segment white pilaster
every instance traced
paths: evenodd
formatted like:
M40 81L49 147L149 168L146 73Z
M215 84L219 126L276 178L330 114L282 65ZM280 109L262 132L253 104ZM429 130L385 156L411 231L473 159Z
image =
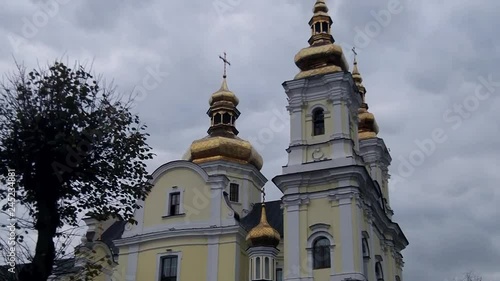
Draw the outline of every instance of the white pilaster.
M208 238L208 242L207 273L207 281L218 281L219 249L219 237L217 236L211 236ZM240 257L235 257L238 258Z
M303 133L302 112L302 108L300 107L293 107L295 108L290 108L290 146L296 145L298 144L302 144L303 140Z
M354 272L354 246L353 237L358 237L353 234L352 219L352 205L351 198L339 199L340 220L341 240L342 249L341 253L342 257L342 268L343 272Z
M126 274L126 281L136 281L137 268L138 264L138 256L139 246L140 245L137 244L129 246L128 251L128 258Z
M287 236L285 242L287 245L285 252L285 264L284 279L285 281L292 280L298 280L300 277L300 267L301 263L300 250L300 229L299 227L300 223L299 208L299 204L295 205L290 205L286 207L287 217L286 226L286 232Z

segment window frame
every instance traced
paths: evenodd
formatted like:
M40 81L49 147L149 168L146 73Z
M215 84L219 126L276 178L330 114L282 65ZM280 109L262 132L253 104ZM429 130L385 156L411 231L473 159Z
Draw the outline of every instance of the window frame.
M276 281L282 281L284 280L283 276L284 278L283 273L283 268L276 268L275 271L275 275ZM282 273L281 274L281 279L278 279L278 272Z
M320 236L316 238L315 239L312 246L312 262L313 270L329 268L331 268L331 244L330 239L324 236ZM328 243L327 244L318 246L317 245L320 241L324 241ZM318 259L318 249L320 253L321 251L321 260Z
M184 215L184 204L183 204L185 189L177 186L173 186L172 188L168 190L166 197L165 209L163 218L164 217L172 217L182 215ZM171 204L171 195L176 193L179 193L179 213L177 214L172 215L170 212Z
M384 272L382 264L382 261L377 261L375 264L375 277L377 281L384 281ZM377 270L378 272L380 274L377 274Z
M169 209L169 216L173 216L181 214L180 213L180 192L173 192L169 194L169 200L170 204ZM174 200L175 198L176 200ZM175 201L175 203L173 202ZM176 207L178 208L175 208Z
M163 260L169 257L175 257L177 261L175 281L177 281L181 280L180 277L181 269L182 253L180 252L166 252L157 255L156 273L155 274L156 278L154 279L157 281L162 281L163 264Z
M325 111L322 107L318 107L312 110L312 135L315 136L320 136L325 135L326 132L325 127Z
M160 258L160 281L177 281L177 275L178 257L175 255L167 255ZM163 277L164 273L165 265L164 265L166 260L170 260L171 265L169 269L169 274L174 274L176 275L172 276ZM175 262L175 270L173 270L172 264L174 260ZM171 280L171 278L176 278L173 280ZM166 278L166 280L163 279Z
M240 185L237 183L230 183L229 186L229 201L233 203L240 203ZM236 187L236 200L233 200L232 195L233 195L232 190L233 187Z

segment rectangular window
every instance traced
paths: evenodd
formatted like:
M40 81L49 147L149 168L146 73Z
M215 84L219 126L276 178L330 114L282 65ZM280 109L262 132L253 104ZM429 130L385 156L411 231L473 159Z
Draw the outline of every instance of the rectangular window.
M239 185L234 183L231 183L230 186L230 194L229 198L231 202L239 202Z
M167 256L161 258L161 271L160 280L158 281L178 281L177 277L178 257L176 256Z
M276 281L283 281L283 270L281 268L277 268L276 271Z
M170 197L169 202L170 202L169 207L169 215L171 216L180 214L180 192L173 192L175 193L170 193Z

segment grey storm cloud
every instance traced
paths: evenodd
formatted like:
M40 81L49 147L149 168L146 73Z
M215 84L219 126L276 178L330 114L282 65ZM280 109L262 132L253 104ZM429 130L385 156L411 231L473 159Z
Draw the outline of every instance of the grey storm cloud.
M337 42L342 45L349 61L353 58L351 47L357 46L359 65L367 91L367 101L381 128L380 136L384 139L392 154L391 204L395 212L395 219L405 232L411 244L405 251L405 280L450 280L472 269L489 280L500 280L500 226L498 222L500 194L497 188L500 177L498 109L500 105L500 74L498 70L500 38L498 34L500 2L491 0L466 1L462 0L420 1L410 0L332 1L328 2L334 23L333 33ZM193 140L205 136L210 121L206 115L209 96L220 87L222 68L218 55L226 50L231 64L227 84L239 97L241 115L237 125L242 137L255 143L265 160L263 172L269 180L281 172L281 166L286 165L289 130L285 108L287 99L280 83L292 79L298 71L293 62L294 55L307 44L313 0L243 1L239 0L143 1L24 0L4 2L0 14L0 72L5 73L14 70L14 58L31 68L59 59L84 62L117 86L119 91L138 96L135 109L149 128L150 142L158 156L148 165L151 171L161 164L181 157ZM269 182L270 199L280 199L280 192Z

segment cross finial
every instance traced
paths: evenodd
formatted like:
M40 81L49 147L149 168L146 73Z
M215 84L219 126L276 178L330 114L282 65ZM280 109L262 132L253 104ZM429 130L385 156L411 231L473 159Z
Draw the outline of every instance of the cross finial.
M355 46L354 48L353 46L352 51L354 54L354 64L357 65L357 54Z
M262 200L263 200L262 202L264 205L265 201L265 195L266 195L265 191L265 187L262 187L261 190L262 196Z
M223 78L226 78L227 76L227 65L231 65L229 61L227 60L226 55L227 57L226 52L223 52L224 56L219 56L219 58L223 61L224 65L224 71Z

